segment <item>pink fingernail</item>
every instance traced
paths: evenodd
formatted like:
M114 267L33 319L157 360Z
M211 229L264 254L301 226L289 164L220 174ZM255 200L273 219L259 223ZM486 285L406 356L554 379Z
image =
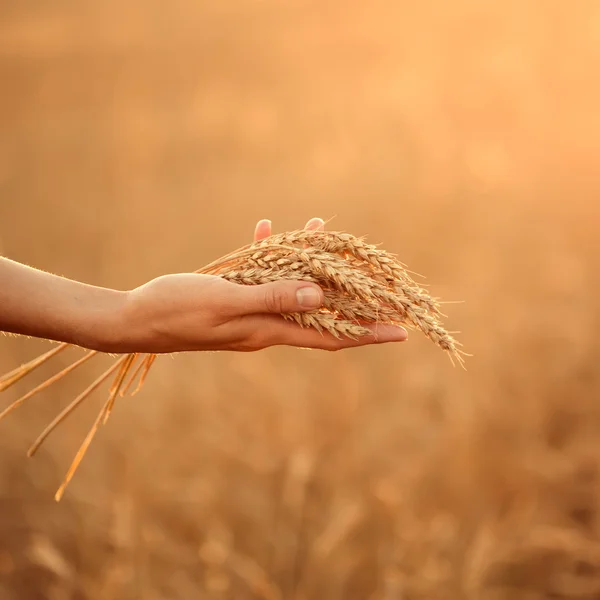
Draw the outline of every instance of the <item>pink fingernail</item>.
M318 290L312 287L304 287L297 290L296 295L297 301L299 305L305 308L317 308L322 304L321 295Z

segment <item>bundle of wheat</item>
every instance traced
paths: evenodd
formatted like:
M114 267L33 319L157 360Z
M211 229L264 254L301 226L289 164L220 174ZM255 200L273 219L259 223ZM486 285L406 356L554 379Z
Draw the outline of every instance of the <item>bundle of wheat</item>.
M325 302L323 308L310 312L281 315L295 321L302 327L311 327L339 338L343 337L356 338L371 333L363 325L373 323L400 324L419 330L462 365L464 353L459 349L459 345L440 322L442 316L439 303L412 279L405 267L394 256L347 233L302 230L272 236L241 248L200 269L197 273L216 275L241 285L255 285L282 279L292 279L314 282L324 289ZM32 456L51 432L97 388L116 372L106 402L76 455L55 497L58 502L82 460L98 428L107 422L118 394L123 397L140 377L133 394L140 390L157 355L132 353L120 357L53 420L29 449L28 455ZM0 378L0 393L8 388L69 346L63 343ZM81 358L10 404L0 415L0 420L25 401L48 387L93 357L98 352L90 351Z

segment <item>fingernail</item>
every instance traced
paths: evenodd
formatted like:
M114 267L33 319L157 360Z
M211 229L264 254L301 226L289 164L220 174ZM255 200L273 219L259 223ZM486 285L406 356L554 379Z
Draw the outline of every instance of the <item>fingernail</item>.
M397 331L396 333L397 337L396 340L400 341L404 341L408 339L408 331L404 328L400 326L396 327Z
M297 301L300 306L307 308L316 308L320 307L322 302L320 294L318 290L312 287L304 287L297 290L296 295Z
M375 333L378 339L378 342L386 343L387 342L400 342L408 340L408 332L404 327L397 325L383 325L385 326L380 326L375 329Z

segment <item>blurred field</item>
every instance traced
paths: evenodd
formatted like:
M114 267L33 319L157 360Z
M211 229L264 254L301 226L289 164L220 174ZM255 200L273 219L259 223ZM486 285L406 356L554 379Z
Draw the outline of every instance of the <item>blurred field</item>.
M454 368L438 349L415 333L407 344L330 354L278 348L251 355L201 354L159 359L142 394L119 403L109 426L100 433L60 505L53 502L54 493L98 406L83 407L30 462L24 452L48 420L101 368L96 362L0 423L0 599L261 599L265 600L600 599L600 203L600 4L594 1L420 2L382 0L158 2L4 0L0 5L0 252L14 259L98 285L130 288L162 273L193 270L248 241L258 218L272 218L276 230L296 229L312 216L335 217L330 225L379 242L427 278L437 295L465 303L448 305L449 323L472 354L466 373ZM42 341L0 337L0 372L8 371L49 346ZM1 406L74 357L73 353L4 395Z

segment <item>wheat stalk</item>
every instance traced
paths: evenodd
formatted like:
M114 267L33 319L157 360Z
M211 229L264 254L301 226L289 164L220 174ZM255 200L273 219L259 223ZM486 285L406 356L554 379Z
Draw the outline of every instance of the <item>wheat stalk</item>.
M347 233L303 230L274 235L241 248L207 265L195 273L215 275L239 285L256 285L286 279L314 282L324 290L325 301L322 308L311 312L281 315L286 319L294 321L301 327L311 327L322 333L326 332L340 339L345 337L355 339L370 333L365 324L401 324L419 330L463 366L465 353L459 349L459 344L442 325L440 303L414 281L406 267L391 254ZM116 372L108 397L96 420L78 451L55 497L58 502L82 460L98 429L107 422L117 397L126 394L139 376L139 382L132 396L140 390L157 355L145 354L133 369L140 355L133 353L119 358L50 423L30 448L27 455L32 456L52 431L105 381ZM7 389L70 345L63 343L0 378L0 392ZM28 399L45 389L94 356L98 352L89 352L82 358L16 400L0 413L0 420Z

